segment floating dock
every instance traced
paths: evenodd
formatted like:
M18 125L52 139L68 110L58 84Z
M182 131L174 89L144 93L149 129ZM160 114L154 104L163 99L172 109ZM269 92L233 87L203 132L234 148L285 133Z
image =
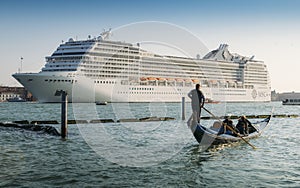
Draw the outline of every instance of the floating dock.
M37 120L29 122L28 120L23 120L19 121L14 121L10 123L4 123L0 122L0 127L9 127L28 130L33 131L40 132L55 136L59 136L61 135L55 128L51 126L47 126L47 124L58 124L60 123L56 120ZM120 119L116 121L112 119L105 119L83 120L67 120L67 124L86 124L107 123L111 123L132 122L145 122L166 121L171 121L176 119L172 117L146 117L144 118L136 118ZM200 118L204 120L215 119L223 119L227 118L234 119L238 119L239 117L240 116L233 115L231 116L209 117L202 117ZM272 115L273 118L298 118L299 116L300 115L293 114L287 115L289 114L278 114L276 115ZM268 115L247 115L246 117L249 119L260 119L268 117Z
M112 119L104 119L84 120L67 120L68 125L69 124L86 124L91 123L89 124L102 123L109 123L130 122L139 122L160 121L166 121L175 120L175 118L171 117L146 117L144 118L134 118L120 119L116 121ZM13 121L13 123L20 124L33 124L37 125L44 124L59 124L60 122L56 120L37 120L31 121L25 120L21 120L19 121ZM300 115L292 114L275 114L271 116L274 118L298 118L299 116ZM266 118L270 115L246 115L247 119L259 119ZM230 116L220 116L216 118L221 119L229 118L232 119L237 119L241 116L232 115ZM214 117L208 116L203 116L205 117L201 117L201 119L206 120L211 119L215 119Z

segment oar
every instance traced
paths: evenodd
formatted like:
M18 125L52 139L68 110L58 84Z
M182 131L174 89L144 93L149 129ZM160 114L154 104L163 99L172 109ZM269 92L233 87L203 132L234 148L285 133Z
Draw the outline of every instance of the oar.
M240 138L254 149L257 149L255 146L250 143L245 139L237 132L225 123L224 123L217 117L212 113L204 107L201 107L205 110L216 119L220 121L221 122L234 133L240 137Z

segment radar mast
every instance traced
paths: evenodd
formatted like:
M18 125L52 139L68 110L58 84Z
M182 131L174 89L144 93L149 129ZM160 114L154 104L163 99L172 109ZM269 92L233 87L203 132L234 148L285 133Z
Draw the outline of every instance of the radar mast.
M98 40L107 40L111 37L109 36L112 36L111 28L108 30L106 32L104 28L104 30L100 35L98 38Z

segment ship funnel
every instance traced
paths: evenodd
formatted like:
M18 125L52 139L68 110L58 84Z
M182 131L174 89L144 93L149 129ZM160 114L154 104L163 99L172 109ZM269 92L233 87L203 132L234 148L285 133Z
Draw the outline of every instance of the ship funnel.
M228 45L226 44L220 44L219 49L220 50L224 50L228 48Z

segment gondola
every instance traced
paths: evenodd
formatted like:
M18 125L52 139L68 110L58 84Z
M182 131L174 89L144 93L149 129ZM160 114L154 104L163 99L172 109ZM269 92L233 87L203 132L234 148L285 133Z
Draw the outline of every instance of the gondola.
M238 136L233 136L228 134L224 134L218 135L218 130L213 129L212 127L210 128L205 127L202 125L198 123L193 123L192 118L188 121L188 126L191 130L195 138L199 143L199 144L204 145L210 146L229 143L238 142L243 140L244 139L247 140L260 136L264 130L268 127L269 122L271 118L270 114L268 117L260 121L258 121L254 123L252 123L253 129L249 130L249 134L246 136L239 135L243 137L243 139Z

